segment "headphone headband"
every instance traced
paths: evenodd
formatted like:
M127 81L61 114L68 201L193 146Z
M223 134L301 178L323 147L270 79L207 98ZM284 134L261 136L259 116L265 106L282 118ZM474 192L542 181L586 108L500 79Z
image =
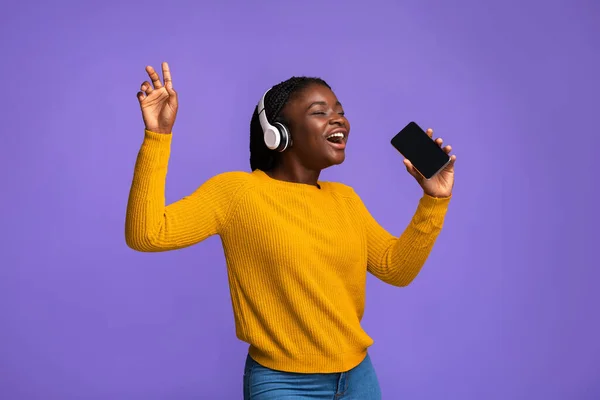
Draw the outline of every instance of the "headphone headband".
M260 124L262 128L263 132L265 132L271 125L268 121L267 117L266 116L265 103L265 99L267 94L270 90L269 88L263 95L260 100L258 106L258 113Z

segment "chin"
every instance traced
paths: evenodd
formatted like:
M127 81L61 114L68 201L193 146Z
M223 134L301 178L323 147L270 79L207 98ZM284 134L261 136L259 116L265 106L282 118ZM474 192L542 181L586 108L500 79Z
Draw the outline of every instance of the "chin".
M345 160L345 153L342 152L341 154L336 154L336 155L332 157L328 157L328 158L325 164L327 166L322 169L333 166L342 164Z

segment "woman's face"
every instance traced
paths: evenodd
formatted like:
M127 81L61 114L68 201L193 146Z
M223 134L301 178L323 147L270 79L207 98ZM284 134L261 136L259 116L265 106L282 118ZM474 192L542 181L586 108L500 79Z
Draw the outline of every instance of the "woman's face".
M312 84L298 92L294 93L283 109L282 113L286 121L293 143L292 147L286 152L293 153L304 167L313 170L320 170L333 165L341 164L345 158L345 150L350 130L350 125L344 114L343 107L333 92L325 86L318 84Z

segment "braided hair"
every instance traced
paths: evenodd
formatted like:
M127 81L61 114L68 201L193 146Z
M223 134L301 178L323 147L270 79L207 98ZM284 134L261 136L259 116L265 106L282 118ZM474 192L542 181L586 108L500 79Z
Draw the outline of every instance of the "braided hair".
M265 111L267 119L270 123L279 122L287 126L285 119L281 112L284 107L293 96L312 84L317 84L332 89L325 81L320 78L308 77L293 77L276 85L267 93L265 100ZM256 107L251 118L250 131L250 165L252 171L259 169L263 171L267 171L273 169L277 164L279 153L268 148L264 142L263 134L258 115L258 107Z

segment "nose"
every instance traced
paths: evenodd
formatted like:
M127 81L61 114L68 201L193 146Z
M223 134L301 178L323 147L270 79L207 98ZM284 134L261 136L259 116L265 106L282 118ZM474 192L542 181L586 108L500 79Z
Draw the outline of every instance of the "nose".
M336 125L345 126L345 122L346 120L344 116L337 113L334 113L330 120L329 119L329 124L334 125Z

